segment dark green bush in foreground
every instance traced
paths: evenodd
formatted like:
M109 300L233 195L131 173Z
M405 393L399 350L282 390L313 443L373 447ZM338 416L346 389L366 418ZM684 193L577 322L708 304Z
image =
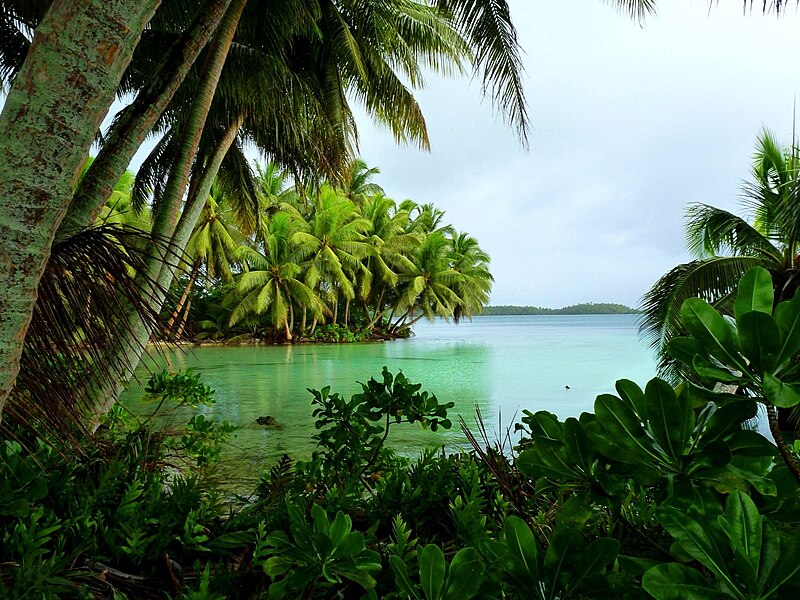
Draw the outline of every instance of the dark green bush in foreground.
M774 407L791 407L800 401L796 358L800 344L800 299L774 307L764 273L751 272L742 281L734 320L726 320L701 301L689 301L684 309L688 338L674 342L673 354L694 368L697 380L674 387L656 378L642 389L631 381L617 381L616 395L599 395L593 412L562 421L549 412L525 412L517 428L522 434L516 449L475 445L474 452L455 455L427 452L412 461L396 456L384 446L391 429L406 423L449 428L448 405L386 369L349 400L327 390L311 390L318 448L309 461L294 464L287 456L265 473L252 497L223 499L213 483L213 466L232 427L203 419L176 435L162 434L114 415L102 437L88 442L81 460L69 460L44 443L5 441L0 448L0 597L198 598L409 598L426 599L521 598L742 599L796 597L800 592L800 488L795 474L797 442L773 428L777 445L746 426L763 405L774 425ZM159 403L210 402L212 393L191 373L153 378L148 391ZM714 391L719 382L736 383L737 394Z

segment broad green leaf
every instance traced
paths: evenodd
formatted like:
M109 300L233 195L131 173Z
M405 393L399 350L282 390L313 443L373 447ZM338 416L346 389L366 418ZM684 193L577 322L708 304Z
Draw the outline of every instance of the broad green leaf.
M419 568L421 585L425 595L428 600L438 600L441 596L445 578L446 568L445 559L442 550L437 546L433 544L427 544L419 554Z
M704 379L709 381L733 384L740 384L745 383L748 381L739 376L735 375L728 370L719 367L712 363L708 358L701 355L696 355L691 364L693 370Z
M352 524L350 517L345 515L342 511L338 511L334 520L330 525L328 534L334 546L336 546L340 544L350 532Z
M687 445L694 427L695 415L693 410L686 400L678 397L672 387L666 382L658 378L654 378L647 384L645 392L646 402L645 414L648 421L648 427L653 436L662 448L674 461L678 461L683 454L684 449Z
M531 433L534 438L541 436L553 439L561 439L561 425L556 416L547 411L539 411L534 414L530 420L530 425Z
M757 462L749 459L760 458L763 465L763 471L759 471L760 474L771 468L771 457L777 457L778 451L776 446L773 441L756 431L750 430L742 430L740 431L734 431L727 440L727 445L735 456L739 459L746 459L750 462Z
M328 513L318 504L314 504L311 508L311 518L314 523L314 533L328 536L331 527L331 523L328 519ZM345 516L343 512L341 516Z
M784 383L769 373L764 373L762 386L765 398L774 405L781 408L790 408L800 403L800 390L794 386Z
M711 414L706 423L705 429L702 433L699 445L704 447L717 441L732 432L738 429L741 423L756 416L757 412L757 406L755 402L746 398L737 397L738 399L727 404L719 408Z
M419 600L419 595L417 594L416 587L412 582L409 577L406 564L401 558L395 555L391 555L389 558L389 564L395 575L395 583L400 591L407 596L415 600Z
M668 343L666 348L667 354L678 361L691 366L695 357L696 356L705 354L703 348L694 338L681 336L671 339Z
M748 584L752 591L756 587L757 573L760 564L763 529L763 520L751 498L739 491L729 494L726 503L726 515L718 517L718 523L727 536L734 551L739 553L744 560L737 561L739 574Z
M264 570L265 574L271 577L275 577L284 574L296 565L292 562L280 557L275 556L268 559L264 564Z
M623 555L619 555L617 560L621 570L637 577L641 576L652 567L663 564L661 561L652 559Z
M595 455L591 445L583 427L577 419L570 417L564 423L563 433L564 439L564 446L567 458L577 467L587 474L590 472L592 463Z
M556 530L550 538L550 542L544 557L542 575L551 597L555 597L555 592L559 587L559 577L566 566L574 561L583 543L581 536L577 531L571 528L561 528Z
M473 548L468 547L460 550L453 558L450 565L447 578L447 586L445 597L449 600L469 600L476 597L484 579L482 566L477 553Z
M620 398L624 401L640 416L644 416L646 407L645 392L633 381L623 379L617 381L615 386Z
M751 363L757 372L772 371L775 365L775 361L780 351L780 332L777 324L771 315L760 312L751 311L737 316L738 338L742 353Z
M378 582L370 575L367 569L363 568L353 568L351 569L341 570L337 571L340 575L357 583L367 590L374 588Z
M615 561L620 551L620 542L612 538L604 537L606 538L599 538L590 543L579 555L576 562L575 577L578 579L590 576L599 573L606 567Z
M738 356L731 327L719 313L706 302L698 298L690 298L683 302L680 313L683 323L687 330L708 352L723 364L742 372L747 371L746 367Z
M707 530L708 524L701 524L689 515L670 507L662 507L657 514L658 520L688 554L701 563L719 578L734 587L730 577L729 569L714 536Z
M781 586L790 582L797 586L800 582L800 544L795 536L784 536L780 538L780 550L778 554L778 559L771 572L769 582L764 584L764 589L769 589L769 593L764 595L765 598L777 596L780 597ZM777 530L768 523L765 528L769 531L771 535L778 536Z
M781 557L780 539L778 533L775 528L768 520L763 523L763 534L760 559L757 572L758 577L757 586L758 590L763 590L768 587L773 587L771 579L773 572ZM800 564L800 559L797 563Z
M538 559L538 546L531 530L527 523L518 517L510 515L505 521L503 528L503 536L510 555L519 565L521 572L515 573L518 578L532 582L536 582L540 579Z
M574 495L569 498L563 505L556 518L557 524L581 528L594 514L594 510L590 504L580 496Z
M768 315L772 315L774 297L772 277L767 270L762 267L754 267L746 272L739 281L737 295L734 304L734 312L738 324L740 316L748 312L757 311Z
M611 447L605 447L600 450L604 452L612 451L614 455L609 457L628 463L635 461L635 463L648 465L654 460L659 462L660 458L655 452L650 441L641 425L639 417L624 402L612 395L604 394L597 397L594 405L597 425L601 427L607 435L607 440L611 443Z
M781 348L776 361L776 369L782 369L800 350L800 294L796 294L791 301L779 303L774 314L781 333Z
M642 578L642 587L657 600L711 600L730 599L730 596L711 588L700 573L696 570L678 563L667 563L658 565L648 570Z

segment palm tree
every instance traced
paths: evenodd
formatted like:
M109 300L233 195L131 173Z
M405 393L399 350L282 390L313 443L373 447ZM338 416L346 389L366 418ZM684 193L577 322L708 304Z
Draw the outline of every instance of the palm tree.
M460 233L450 239L451 247L451 267L461 276L453 288L461 301L455 306L453 316L456 323L463 317L471 318L475 313L480 313L488 301L494 279L489 270L490 257L480 248L476 239L465 233Z
M414 266L411 257L424 238L423 234L406 231L409 221L409 211L398 209L395 202L381 193L368 199L363 207L363 215L370 221L371 227L366 233L366 240L370 250L365 262L365 266L360 275L358 294L364 303L365 310L369 315L369 306L373 311L367 328L371 328L382 318L389 306L385 301L388 295L397 285L402 274L413 272Z
M660 355L660 372L674 378L678 375L678 365L666 357L665 350L671 338L681 335L680 308L686 298L701 297L721 311L730 313L737 282L746 271L755 266L762 266L771 273L776 293L776 302L791 298L800 284L798 279L800 228L800 179L798 175L800 164L797 148L782 149L770 132L765 130L759 135L752 170L752 181L743 185L745 207L753 218L751 223L739 216L706 204L691 205L687 212L687 240L690 251L696 256L695 260L677 266L658 280L643 298L641 306L643 314L640 324L640 332Z
M244 237L238 230L233 222L231 209L226 206L226 200L219 187L215 186L206 201L206 205L187 245L185 254L186 262L190 265L188 281L167 326L171 328L182 313L178 326L177 337L181 337L191 306L190 295L203 266L208 278L229 282L234 281L230 263L235 262L237 253L245 241Z
M400 209L408 211L411 218L408 225L408 230L425 234L436 232L444 234L453 234L454 230L451 224L444 224L445 211L438 208L432 203L419 204L410 200L405 200L400 204Z
M451 243L441 232L435 232L427 235L413 257L413 270L404 276L398 291L399 296L393 308L394 312L405 309L405 311L392 326L394 331L411 326L423 317L433 321L437 316L447 318L454 316L457 305L464 303L455 290L462 277L451 265Z
M348 273L355 273L361 266L361 260L367 256L370 250L365 240L365 233L369 230L370 222L361 216L353 203L327 184L323 184L317 196L314 213L297 236L298 243L312 250L306 264L305 282L319 293L328 297L333 309L333 323L338 319L338 300L340 292L347 302L355 297L353 281Z
M297 239L301 226L292 214L282 212L276 214L269 222L264 224L264 254L247 247L241 255L250 268L238 278L236 291L238 300L231 314L230 325L235 325L250 316L269 313L271 323L277 329L283 328L286 340L292 340L293 303L297 302L302 308L309 310L317 318L321 318L326 308L314 290L300 279L302 272L301 263L310 249Z
M346 170L339 189L352 201L358 206L362 206L366 202L368 198L379 194L383 194L383 189L377 184L372 182L372 178L381 172L377 167L369 168L364 160L357 158L351 161Z

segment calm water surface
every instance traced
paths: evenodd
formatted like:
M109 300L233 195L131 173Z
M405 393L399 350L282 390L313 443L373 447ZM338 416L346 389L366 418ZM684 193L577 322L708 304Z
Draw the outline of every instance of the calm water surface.
M340 345L310 344L287 346L202 347L168 351L163 356L153 355L147 362L148 368L194 369L202 374L202 381L216 390L216 405L197 411L240 426L236 439L223 455L224 469L233 469L237 478L257 478L266 464L285 452L296 458L307 458L313 447L313 422L308 388L331 386L331 391L349 395L360 390L357 382L379 377L384 364L393 372L401 370L411 382L423 383L423 389L436 394L441 402L453 401L451 431L431 433L409 425L396 426L390 435L391 445L399 452L415 456L424 445L459 447L465 442L456 424L458 413L472 424L478 405L491 432L504 431L524 410L549 410L564 418L591 409L596 395L613 391L616 379L629 378L643 386L655 373L654 357L637 336L635 315L601 315L593 316L486 316L456 325L443 322L417 324L414 338L382 343ZM142 402L142 386L134 385L123 396L124 404L141 415L154 408ZM254 423L256 417L269 414L285 427L281 430L268 430ZM148 379L145 365L136 372L140 381ZM178 416L187 420L190 411Z

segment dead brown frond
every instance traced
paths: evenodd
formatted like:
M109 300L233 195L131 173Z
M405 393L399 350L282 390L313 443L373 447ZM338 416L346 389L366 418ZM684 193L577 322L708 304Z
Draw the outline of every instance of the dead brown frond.
M155 245L160 245L148 233L109 225L88 228L55 246L38 289L38 298L25 344L17 383L4 411L3 427L8 430L13 426L76 449L86 434L86 419L93 395L129 374L135 366L130 356L138 357L140 348L133 348L133 330L140 322L151 330L165 330L165 320L159 316L160 301L167 293L147 273L146 262ZM178 255L165 243L162 253L171 260Z

